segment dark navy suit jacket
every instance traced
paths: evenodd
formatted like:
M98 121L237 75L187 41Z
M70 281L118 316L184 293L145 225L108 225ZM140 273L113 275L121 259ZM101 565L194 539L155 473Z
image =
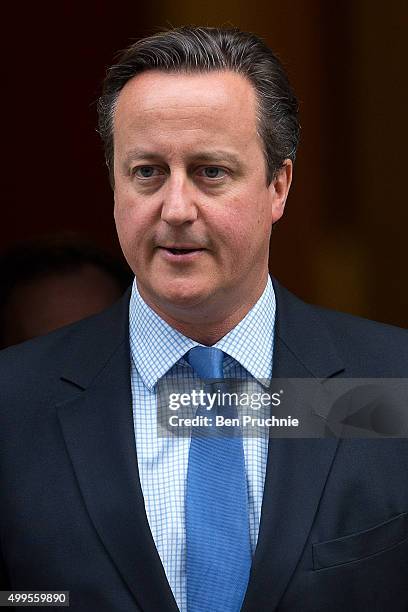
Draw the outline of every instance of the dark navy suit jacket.
M177 612L177 607L153 541L146 516L139 478L132 417L128 333L129 290L119 302L103 313L0 353L0 589L70 590L71 612ZM404 439L356 440L320 439L270 439L259 535L243 612L299 612L408 611L408 441ZM307 305L274 281L277 303L273 376L325 379L329 377L408 377L408 331Z

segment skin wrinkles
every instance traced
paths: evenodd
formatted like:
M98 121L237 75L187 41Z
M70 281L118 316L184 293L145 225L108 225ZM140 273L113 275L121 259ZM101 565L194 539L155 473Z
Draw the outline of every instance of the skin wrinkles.
M256 97L251 84L242 76L229 72L214 72L206 74L176 75L152 71L137 76L129 81L119 95L114 120L115 220L122 249L136 276L139 290L143 298L163 319L186 335L205 344L213 344L239 322L259 298L265 287L268 273L269 242L272 223L281 217L290 185L292 168L289 159L272 184L266 185L266 169L262 143L257 132ZM183 264L168 257L162 246L176 246L185 243L204 248ZM154 177L141 178L141 166L148 166L143 170ZM223 172L211 170L209 177L205 167L219 167Z
M217 163L221 164L226 161L235 166L240 166L239 159L234 154L227 151L213 151L205 151L194 153L185 160L192 163L199 162ZM153 161L157 160L160 161L164 159L164 157L161 153L147 150L136 149L129 152L125 157L123 165L123 169L126 171L129 164L134 161Z
M238 176L242 174L242 168L240 162L231 155L226 154L222 156L221 154L201 153L184 156L180 160L175 156L164 156L154 152L143 152L130 154L121 166L120 170L123 176L131 176L143 166L151 166L156 170L162 173L173 174L180 168L185 169L188 176L192 176L196 173L210 166L215 166L221 170L216 182L215 178L212 187L216 186L217 181L221 182L221 172L226 180L227 175L234 176Z

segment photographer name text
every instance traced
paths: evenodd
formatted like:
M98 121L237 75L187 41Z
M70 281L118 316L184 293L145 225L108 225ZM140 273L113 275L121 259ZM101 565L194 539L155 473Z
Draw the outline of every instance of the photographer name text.
M177 427L235 427L299 427L299 419L293 418L289 415L283 418L279 418L274 416L262 418L245 415L240 418L229 418L219 415L212 417L202 415L189 418L176 415L171 415L168 420L170 427Z

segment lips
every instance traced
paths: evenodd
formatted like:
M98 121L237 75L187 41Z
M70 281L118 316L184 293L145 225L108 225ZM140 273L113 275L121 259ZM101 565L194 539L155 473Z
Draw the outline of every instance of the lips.
M170 262L185 262L192 261L198 257L200 257L206 249L194 246L179 246L175 247L171 246L166 247L164 246L159 246L158 251L161 255L165 259Z
M204 249L198 248L176 248L162 247L174 254L177 255L181 255L190 253L196 251L200 251Z

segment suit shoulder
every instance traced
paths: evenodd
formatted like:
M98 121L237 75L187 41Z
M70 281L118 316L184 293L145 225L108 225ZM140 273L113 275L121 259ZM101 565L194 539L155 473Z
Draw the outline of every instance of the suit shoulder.
M48 334L27 341L0 351L0 377L3 390L11 386L15 387L18 379L18 386L29 385L33 390L41 383L49 383L61 374L61 371L67 363L78 362L85 368L97 357L102 361L104 354L108 355L123 339L123 333L126 327L126 319L127 311L125 297L104 311L58 329Z
M408 330L315 305L308 304L289 291L274 279L274 286L277 299L278 332L293 351L314 363L316 373L322 371L323 356L337 356L337 365L343 364L349 376L360 377L408 377Z
M355 358L375 360L383 364L387 361L397 375L397 370L401 370L401 376L406 375L408 368L408 330L406 329L357 316L317 306L313 306L319 317L324 320L332 336L342 353L348 357L352 353Z
M408 343L408 330L404 328L354 315L336 310L314 305L312 307L317 311L320 317L324 318L329 325L339 330L346 332L347 330L354 335L357 332L372 336L388 338L392 340L399 340L403 343Z

